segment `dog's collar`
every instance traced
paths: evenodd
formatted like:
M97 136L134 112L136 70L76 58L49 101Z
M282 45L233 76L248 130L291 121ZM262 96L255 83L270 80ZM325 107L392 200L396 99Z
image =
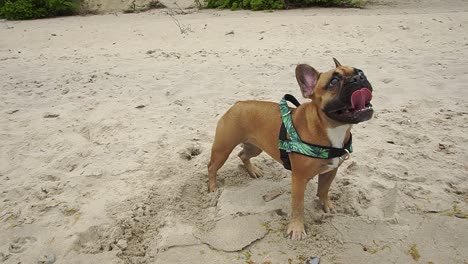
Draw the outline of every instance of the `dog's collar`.
M280 102L280 108L282 119L282 124L279 135L279 141L278 145L283 163L283 165L286 169L291 170L291 166L289 158L289 153L292 152L304 155L312 158L325 159L340 158L343 160L348 158L349 154L353 152L352 145L352 136L350 133L350 138L343 148L337 148L317 145L305 142L302 141L294 127L292 119L291 110L286 102L292 102L297 108L300 104L297 99L293 96L287 93ZM290 139L287 139L288 134Z

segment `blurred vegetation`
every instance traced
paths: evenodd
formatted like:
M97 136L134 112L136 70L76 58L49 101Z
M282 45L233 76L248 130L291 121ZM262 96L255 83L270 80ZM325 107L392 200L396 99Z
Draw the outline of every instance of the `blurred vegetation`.
M33 19L62 16L91 13L86 7L86 1L80 0L0 0L0 18L5 18L9 20L16 20ZM364 4L363 0L205 0L203 5L200 0L194 0L200 8L228 8L232 10L244 9L257 10L270 10L296 8L315 6L334 7L362 7ZM159 1L155 0L146 8L140 11L144 11L148 9L165 7ZM129 6L129 12L135 12L136 6Z
M80 8L80 4L79 0L0 0L0 17L5 18L11 20L15 20L34 19L50 17L73 15L78 14Z
M363 0L205 0L207 8L229 8L232 10L244 9L257 10L267 10L282 9L295 8L315 6L334 7L362 7L364 4Z

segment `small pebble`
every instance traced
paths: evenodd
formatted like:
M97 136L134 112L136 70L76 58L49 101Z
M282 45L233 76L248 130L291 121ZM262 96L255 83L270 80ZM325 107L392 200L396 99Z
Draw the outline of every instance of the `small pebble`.
M307 261L307 264L319 264L320 262L320 258L318 257L313 257Z
M121 249L123 250L127 248L128 246L128 244L126 240L125 239L121 239L117 242L117 246Z

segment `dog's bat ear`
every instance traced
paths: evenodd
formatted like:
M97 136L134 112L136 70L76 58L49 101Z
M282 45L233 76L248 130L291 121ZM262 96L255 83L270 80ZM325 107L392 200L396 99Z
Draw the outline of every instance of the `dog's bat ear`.
M317 71L312 67L306 64L298 64L295 71L297 81L300 87L303 97L308 98L313 94L313 91L317 83L319 75L319 72Z
M336 67L340 67L341 65L341 63L335 58L333 58L333 60L335 64Z

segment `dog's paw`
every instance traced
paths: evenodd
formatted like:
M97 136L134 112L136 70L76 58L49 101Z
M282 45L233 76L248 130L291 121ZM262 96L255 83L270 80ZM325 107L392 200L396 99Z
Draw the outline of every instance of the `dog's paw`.
M325 213L334 213L336 212L334 208L334 204L330 201L330 199L326 198L328 199L321 200L322 208Z
M263 172L258 168L254 165L253 164L249 164L246 168L250 176L254 178L258 178L263 176Z
M208 191L211 192L215 192L217 189L217 184L215 183L209 183L208 186Z
M304 225L302 222L296 222L296 221L290 223L287 230L287 235L290 239L295 240L301 240L306 238L307 236Z

